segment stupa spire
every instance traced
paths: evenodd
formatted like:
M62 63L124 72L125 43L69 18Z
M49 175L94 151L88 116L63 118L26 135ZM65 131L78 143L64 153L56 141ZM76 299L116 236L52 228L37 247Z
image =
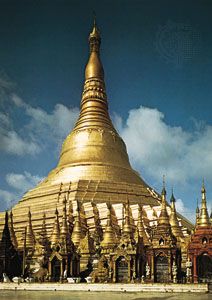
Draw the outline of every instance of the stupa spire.
M138 208L138 219L137 228L139 236L143 239L144 246L145 245L149 245L149 239L145 230L143 222L143 216L142 214L143 210L141 205L139 205Z
M75 126L75 130L81 129L87 127L94 127L109 128L115 131L109 116L108 111L108 107L107 98L104 80L104 72L100 57L100 49L101 39L99 30L97 27L96 22L94 22L93 28L89 36L89 41L90 53L89 58L87 64L85 68L85 80L84 87L82 95L80 116Z
M130 209L129 200L127 200L127 203L125 205L125 216L124 220L125 218L123 229L123 234L125 234L131 236L132 232L132 230L130 222Z
M73 229L72 236L71 238L75 246L78 247L80 243L82 236L82 229L80 215L80 206L78 200L77 202L77 206L75 220Z
M206 194L205 183L204 185L204 180L203 180L201 192L202 194L201 208L200 215L198 225L201 226L208 226L210 225L210 221L207 208Z
M56 207L55 214L55 220L53 229L52 234L50 240L52 245L53 245L59 242L60 238L60 226L59 224L58 211Z
M67 218L66 203L67 201L65 196L63 202L63 207L62 222L61 230L60 235L62 239L66 239L68 232Z
M103 239L101 243L101 246L104 248L113 248L117 243L117 241L114 229L113 229L111 217L111 205L109 202L108 206L107 223L105 230L103 234Z
M166 197L165 180L165 176L163 176L163 188L161 194L161 211L159 216L158 223L160 225L166 225L170 226L168 213L167 212L166 201Z
M181 229L179 225L179 221L178 221L176 209L175 204L176 200L174 196L173 190L172 188L172 193L170 201L171 202L171 206L170 223L172 232L177 239L183 237L183 234Z
M14 229L13 217L13 213L11 208L10 217L10 233L12 242L15 248L17 249L18 243L17 245L17 240Z
M29 207L28 216L28 222L26 232L26 248L28 248L33 249L35 244L35 238L32 226L31 212Z
M196 213L196 225L198 225L199 219L200 210L199 209L198 200L197 198L197 202Z

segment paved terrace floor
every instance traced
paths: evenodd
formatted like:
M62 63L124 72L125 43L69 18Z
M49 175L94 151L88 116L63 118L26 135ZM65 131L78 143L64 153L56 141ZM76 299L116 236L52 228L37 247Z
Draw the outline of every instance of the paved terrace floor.
M65 283L62 284L58 283L19 283L21 284L13 283L0 283L0 290L8 290L12 291L16 290L25 291L23 290L30 291L62 291L99 292L141 292L178 293L208 293L208 284L137 284L132 284L134 283L126 284L112 284L108 283L106 284L84 283L71 284Z

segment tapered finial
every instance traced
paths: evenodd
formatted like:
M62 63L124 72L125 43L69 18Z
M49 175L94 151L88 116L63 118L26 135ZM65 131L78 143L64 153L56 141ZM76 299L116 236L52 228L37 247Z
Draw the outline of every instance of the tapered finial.
M201 207L199 221L199 225L202 226L209 226L210 224L210 222L208 214L207 206L206 195L206 191L204 182L204 178L203 180L202 187L201 191L202 195Z
M164 197L166 195L165 182L165 175L163 175L163 188L161 193Z
M96 27L96 13L93 9L93 26Z
M196 213L199 213L199 208L198 197L197 200L197 204L196 209Z
M171 204L172 202L176 202L176 200L174 196L173 190L173 186L172 188L172 192L170 200Z
M204 193L205 193L205 182L203 177L202 183L202 187L201 192Z

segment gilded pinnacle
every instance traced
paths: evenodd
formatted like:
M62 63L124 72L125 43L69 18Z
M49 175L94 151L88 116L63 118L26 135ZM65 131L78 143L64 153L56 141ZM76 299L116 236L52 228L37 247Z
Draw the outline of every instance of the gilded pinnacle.
M170 201L171 203L171 213L169 218L169 222L170 222L172 232L174 236L178 239L178 238L182 238L183 236L182 230L181 230L177 216L177 214L175 204L176 201L173 193L173 191L172 189L172 193Z
M104 248L112 248L117 244L117 240L116 237L115 232L112 226L111 213L111 208L112 208L110 204L108 206L107 222L107 226L106 224L105 230L103 234L103 239L101 243L101 246Z
M198 222L199 227L200 226L208 226L210 225L210 221L207 208L206 195L206 191L204 183L204 179L203 182L201 191L202 195L201 207L200 214Z
M169 226L170 226L168 212L167 214L166 201L166 197L165 180L163 176L163 188L161 194L161 212L159 217L158 224L163 225L161 224L165 224Z

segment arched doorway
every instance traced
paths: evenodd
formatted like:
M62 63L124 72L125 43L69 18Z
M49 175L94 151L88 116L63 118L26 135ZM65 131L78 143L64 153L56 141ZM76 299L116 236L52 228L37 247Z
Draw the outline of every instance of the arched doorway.
M116 262L116 282L128 282L128 263L125 257L123 256L122 256L118 258Z
M55 256L52 261L51 263L52 275L52 280L56 282L60 280L61 272L61 265L62 261L61 261Z
M197 267L198 281L201 282L208 282L212 280L212 257L207 254L208 253L204 253L197 257Z
M155 281L161 283L163 283L168 282L169 278L168 276L169 272L168 264L168 260L167 256L166 256L161 253L161 254L156 257L155 266Z

